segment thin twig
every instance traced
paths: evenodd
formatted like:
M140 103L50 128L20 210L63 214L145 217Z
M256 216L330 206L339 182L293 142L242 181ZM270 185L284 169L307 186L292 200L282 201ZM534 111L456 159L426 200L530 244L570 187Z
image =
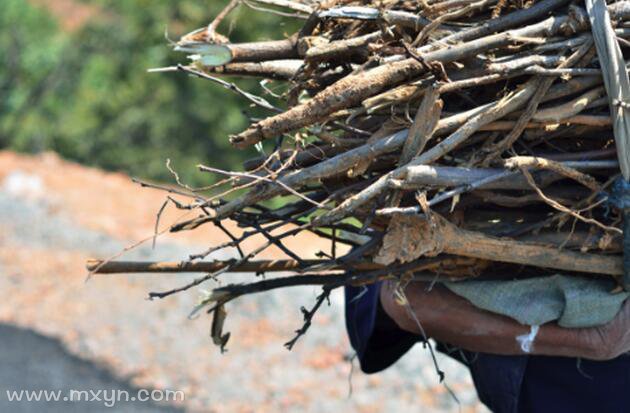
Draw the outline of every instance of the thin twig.
M315 304L311 310L306 310L305 306L300 308L304 318L304 323L302 327L294 332L296 333L294 338L285 343L284 345L290 352L300 337L304 335L308 330L311 326L312 320L315 314L325 300L329 300L330 294L333 289L338 287L342 285L332 286L324 286L322 293L318 296Z

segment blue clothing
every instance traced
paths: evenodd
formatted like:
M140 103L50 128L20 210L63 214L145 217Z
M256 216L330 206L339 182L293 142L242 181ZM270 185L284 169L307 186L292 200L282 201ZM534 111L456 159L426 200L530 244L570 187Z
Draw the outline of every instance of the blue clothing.
M578 360L574 358L538 356L504 356L481 353L456 352L449 355L466 364L470 370L480 400L494 412L501 413L546 412L562 413L599 412L630 412L630 357L623 356L611 361L600 361ZM421 339L397 327L381 307L379 297L380 283L365 287L346 287L346 325L351 343L357 353L361 368L365 373L375 373L389 367ZM444 347L440 345L438 349L442 351Z

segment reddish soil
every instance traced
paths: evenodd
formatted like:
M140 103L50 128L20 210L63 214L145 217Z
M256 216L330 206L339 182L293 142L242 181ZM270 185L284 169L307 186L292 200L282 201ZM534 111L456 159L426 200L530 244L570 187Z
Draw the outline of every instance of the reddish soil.
M54 153L46 153L33 157L23 156L7 151L0 151L0 183L10 172L18 170L39 177L46 189L45 199L52 207L70 215L80 226L102 232L120 240L137 241L150 238L154 231L156 215L166 197L166 192L148 188L143 188L131 181L130 177L122 173L108 172L63 160ZM160 241L184 243L194 245L213 244L229 240L219 229L210 224L203 226L196 230L177 233L167 233L160 237ZM314 259L316 251L329 248L327 243L308 233L286 239L287 248L298 249ZM166 228L172 223L194 217L195 213L187 212L171 207L165 209L161 216L160 231ZM273 245L260 258L286 258L285 254ZM262 237L257 237L247 244L251 249L260 244ZM234 223L229 223L225 226L235 233L239 232ZM185 198L172 195L172 197L184 202Z

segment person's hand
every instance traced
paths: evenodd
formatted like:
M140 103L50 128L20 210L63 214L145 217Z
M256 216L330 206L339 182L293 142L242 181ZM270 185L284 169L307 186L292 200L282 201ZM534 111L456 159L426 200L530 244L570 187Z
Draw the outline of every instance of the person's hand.
M385 282L381 288L380 297L382 307L400 328L420 336L424 334L437 340L471 351L510 355L521 355L525 353L517 337L529 335L531 327L522 325L512 319L476 308L469 302L437 284L430 292L425 283L411 283L404 288L402 296L395 291L396 286L395 282ZM611 359L630 351L630 301L625 302L620 312L613 321L601 327L574 329L561 328L555 322L541 326L528 350L530 354L578 357L599 360ZM407 299L408 305L400 305Z
M605 325L599 327L580 329L581 339L585 341L586 346L592 349L592 358L598 360L609 360L630 352L630 300L626 300L623 305L620 311L612 321Z

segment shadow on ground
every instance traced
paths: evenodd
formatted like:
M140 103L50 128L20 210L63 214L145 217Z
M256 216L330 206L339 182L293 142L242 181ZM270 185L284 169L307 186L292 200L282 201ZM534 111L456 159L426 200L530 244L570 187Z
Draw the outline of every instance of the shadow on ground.
M59 341L27 330L8 325L0 324L0 408L0 412L103 412L107 411L126 412L180 412L184 410L168 406L163 406L147 401L125 401L113 401L113 395L128 394L130 398L138 394L138 390L123 380L118 379L104 369L93 363L81 359L68 353ZM71 390L89 392L75 393L77 397L81 394L82 401L9 401L8 391L38 391L60 391L61 398L69 396ZM89 393L90 390L97 392L96 394Z

